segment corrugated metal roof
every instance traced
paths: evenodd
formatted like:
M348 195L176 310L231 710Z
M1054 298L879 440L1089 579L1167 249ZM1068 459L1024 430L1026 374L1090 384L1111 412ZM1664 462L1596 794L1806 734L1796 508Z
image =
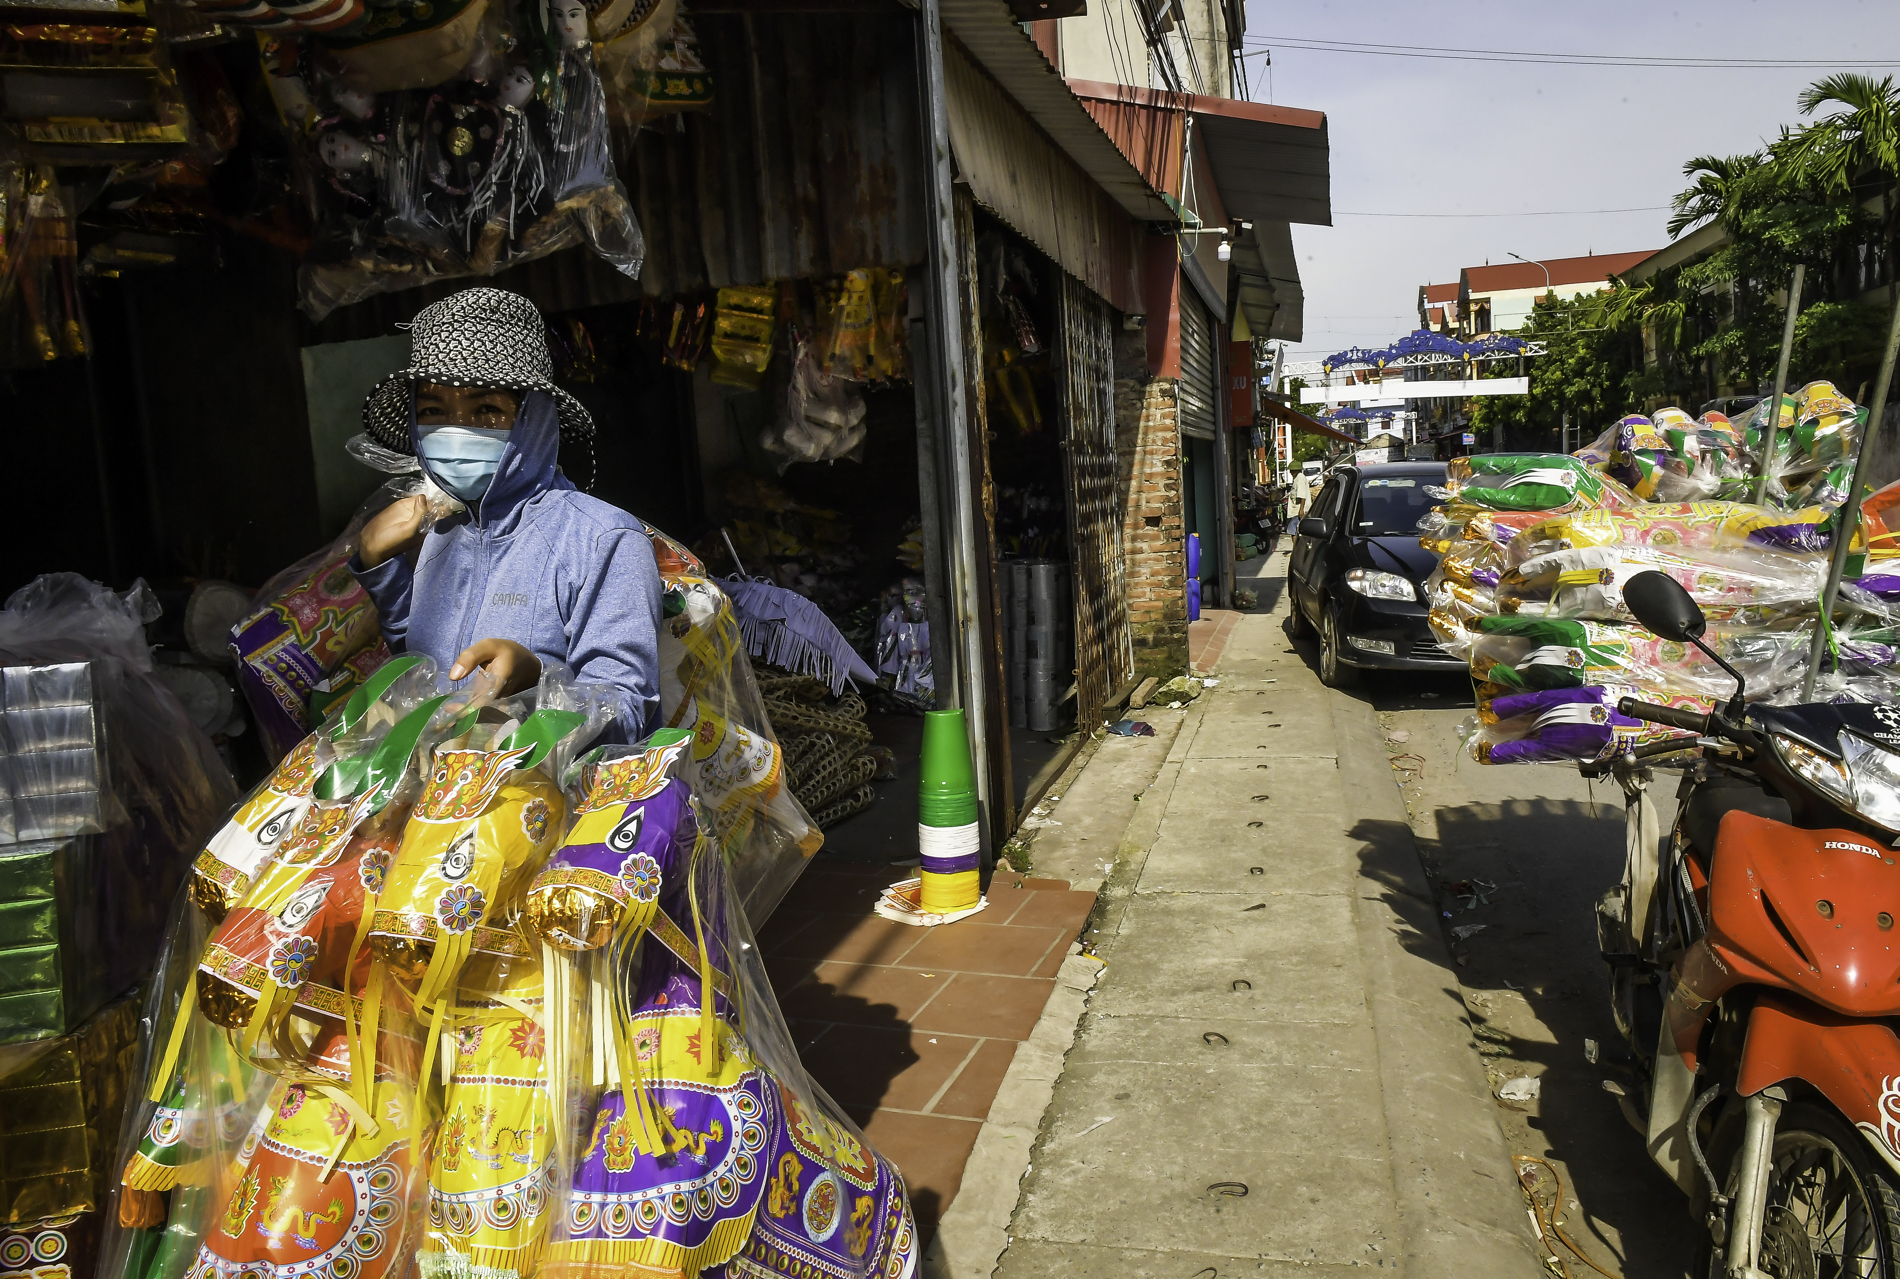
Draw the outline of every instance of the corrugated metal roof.
M922 153L911 17L901 11L854 14L847 23L820 14L695 14L695 30L716 90L712 111L663 119L641 130L622 170L650 247L640 284L649 296L666 296L736 283L830 276L859 267L911 265L923 260L924 238L920 197Z
M621 274L585 248L576 247L501 272L491 277L460 277L434 280L421 286L373 296L359 303L333 310L320 324L302 320L302 346L388 335L397 332L396 324L410 322L421 309L454 293L476 286L494 287L525 294L547 315L640 299L640 284Z
M1090 112L1156 187L1180 199L1184 119L1194 117L1193 146L1210 161L1226 209L1243 220L1272 220L1331 225L1329 135L1324 112L1080 79L1066 81Z
M911 15L895 10L854 13L846 23L819 13L695 13L693 21L716 90L712 110L652 120L616 158L648 246L640 280L623 277L583 248L564 251L489 278L438 280L339 309L310 330L310 342L387 334L435 300L479 283L525 293L547 314L650 297L667 297L739 283L832 276L858 267L911 266L924 258L920 173L922 154Z
M996 80L1060 149L1130 215L1145 221L1173 221L1175 215L1091 115L1018 23L1004 0L940 0L941 19L970 57Z
M1297 257L1288 223L1270 222L1256 223L1254 228L1279 306L1268 337L1298 342L1303 338L1304 295L1297 264Z
M1296 430L1319 435L1350 443L1358 443L1357 437L1325 424L1278 401L1263 395L1261 399L1261 408L1269 416L1294 426Z
M1002 219L1070 274L1125 314L1143 311L1137 273L1142 227L1075 162L1053 145L1008 95L956 46L947 44L944 49L945 94L951 144L960 180L967 182L976 201Z
M1211 160L1223 199L1232 215L1246 220L1272 220L1317 225L1331 225L1329 144L1325 116L1317 112L1297 112L1315 120L1268 120L1235 113L1232 109L1259 105L1196 97L1194 101L1195 136ZM1279 109L1291 116L1293 109ZM1218 103L1220 110L1206 109Z

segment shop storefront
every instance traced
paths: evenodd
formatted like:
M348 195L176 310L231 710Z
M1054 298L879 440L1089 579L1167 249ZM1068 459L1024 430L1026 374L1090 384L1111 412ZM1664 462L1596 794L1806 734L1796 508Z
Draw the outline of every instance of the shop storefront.
M1144 171L1006 9L972 0L903 6L646 3L128 4L18 12L0 68L0 384L25 506L8 563L0 678L0 1097L51 1089L85 1117L54 1132L0 1106L0 1142L24 1141L47 1174L0 1176L7 1250L134 1279L205 1275L552 1273L546 1262L695 1271L744 1255L763 1272L810 1254L838 1275L902 1272L918 1242L900 1180L802 1072L752 933L818 854L885 868L953 838L940 873L977 879L1069 757L1148 675L1184 662L1186 536L1207 542L1208 598L1228 600L1252 425L1230 397L1236 310L1279 290L1252 226L1230 230L1236 266L1202 233L1228 215ZM512 640L543 678L449 686L411 599L438 533L499 563L519 511L544 499L593 524L513 580L454 577L441 609L553 608L549 654ZM961 710L975 820L918 824L925 711ZM615 1188L689 1151L731 1173L698 1209ZM798 1160L805 1139L806 1225L776 1225L736 1204ZM603 675L655 604L658 690ZM616 601L562 558L583 544L603 565L637 549ZM436 1217L412 1237L389 1225L426 1198ZM544 1212L572 1198L573 1213L551 1241ZM756 1031L758 1060L719 1046Z

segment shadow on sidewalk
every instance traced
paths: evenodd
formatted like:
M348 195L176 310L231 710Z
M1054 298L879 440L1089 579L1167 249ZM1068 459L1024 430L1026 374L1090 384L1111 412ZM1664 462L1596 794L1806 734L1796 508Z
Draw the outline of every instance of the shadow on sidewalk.
M1438 897L1429 910L1439 962L1457 955L1456 977L1470 995L1467 1017L1480 1051L1505 1075L1531 1074L1541 1080L1541 1096L1533 1108L1498 1103L1532 1133L1529 1150L1562 1161L1572 1182L1564 1194L1590 1206L1590 1215L1616 1229L1623 1255L1577 1216L1574 1237L1601 1258L1612 1255L1625 1279L1672 1279L1686 1272L1693 1229L1687 1200L1649 1160L1642 1139L1601 1086L1602 1072L1586 1062L1584 1040L1617 1044L1595 929L1594 900L1622 875L1623 827L1620 804L1553 798L1526 798L1437 808L1438 841L1419 839L1419 852ZM1498 1007L1522 998L1543 1034L1530 1039L1488 1022L1484 1006ZM1497 886L1484 905L1447 890L1448 886L1481 879ZM1486 927L1463 943L1446 936L1451 925L1476 923Z

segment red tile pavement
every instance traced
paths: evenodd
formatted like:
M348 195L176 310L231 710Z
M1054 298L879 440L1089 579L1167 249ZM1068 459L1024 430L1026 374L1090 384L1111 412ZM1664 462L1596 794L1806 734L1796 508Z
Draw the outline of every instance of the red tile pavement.
M1189 623L1189 664L1192 671L1198 674L1211 673L1222 655L1227 642L1242 614L1234 610L1203 609L1199 620Z
M1030 1035L1054 986L1054 977L1094 906L1094 893L1071 891L1066 881L999 874L989 887L987 910L964 921L928 929L888 922L872 912L883 886L913 873L894 867L823 861L810 867L760 935L763 957L805 1067L903 1173L926 1241L956 1193L969 1152L1019 1043Z

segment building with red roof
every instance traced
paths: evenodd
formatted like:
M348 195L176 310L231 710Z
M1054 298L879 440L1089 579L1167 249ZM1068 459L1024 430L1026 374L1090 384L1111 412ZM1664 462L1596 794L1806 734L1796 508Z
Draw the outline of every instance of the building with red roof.
M1421 327L1466 337L1494 331L1505 332L1521 328L1531 314L1537 299L1553 292L1561 300L1607 289L1610 276L1620 274L1653 256L1657 249L1530 261L1516 260L1463 268L1456 283L1421 285L1418 303Z

